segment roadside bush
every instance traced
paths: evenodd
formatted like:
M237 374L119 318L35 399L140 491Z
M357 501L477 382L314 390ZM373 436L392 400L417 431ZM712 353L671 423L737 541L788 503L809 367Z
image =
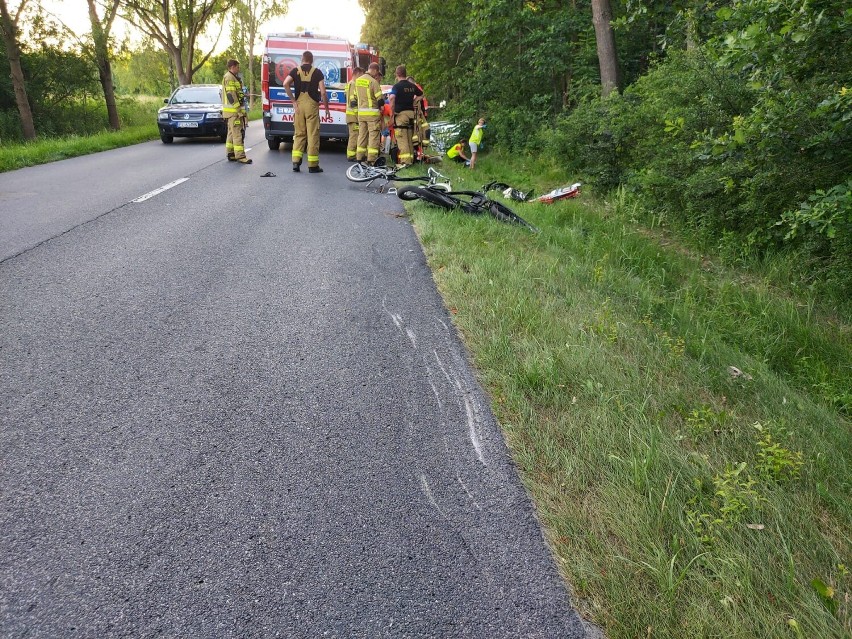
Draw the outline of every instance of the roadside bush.
M784 239L820 261L824 266L826 278L835 286L850 293L849 275L852 271L852 179L827 190L818 189L795 209L786 211L775 225L786 232Z
M617 115L622 106L623 97L613 94L608 100L594 99L581 104L574 110L561 116L549 137L545 133L545 147L554 158L570 172L579 176L599 190L606 191L615 188L624 182L625 175L622 139L620 139Z
M817 77L807 81L779 80L771 86L746 81L735 69L727 69L699 53L672 53L622 94L591 100L562 116L546 144L568 167L600 191L622 187L642 203L645 210L731 258L753 258L779 249L794 248L810 256L818 277L849 290L850 234L846 180L852 167L852 91Z
M697 55L675 53L629 87L621 96L612 93L608 98L588 101L561 118L551 141L555 153L564 158L575 171L585 174L591 184L602 191L624 185L634 192L649 196L654 207L677 215L691 198L684 191L684 182L703 167L695 146L707 132L721 129L735 116L748 108L748 90L733 79L710 69L709 64ZM696 200L705 205L709 191L718 189L702 180L693 186ZM680 215L692 221L693 215Z
M0 111L0 143L8 143L12 141L18 141L22 139L22 133L20 123L20 118L16 110L8 110L6 111Z

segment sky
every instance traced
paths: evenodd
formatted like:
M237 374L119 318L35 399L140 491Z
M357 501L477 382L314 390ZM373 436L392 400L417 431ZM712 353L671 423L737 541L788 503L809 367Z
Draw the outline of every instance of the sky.
M351 42L360 42L360 33L364 20L364 15L357 0L291 0L288 15L275 19L261 28L261 34L276 32L294 31L299 26L320 33L348 38ZM79 35L89 32L90 28L85 0L43 0L43 6ZM133 29L126 23L117 24L114 33L118 38L128 29ZM220 48L227 47L227 34L225 31L220 41ZM256 51L261 51L259 46Z

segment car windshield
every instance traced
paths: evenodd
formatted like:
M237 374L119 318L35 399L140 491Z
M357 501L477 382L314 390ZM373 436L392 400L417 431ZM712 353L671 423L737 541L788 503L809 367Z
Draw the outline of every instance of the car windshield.
M219 87L190 87L179 89L173 96L170 102L172 104L221 104L222 101Z

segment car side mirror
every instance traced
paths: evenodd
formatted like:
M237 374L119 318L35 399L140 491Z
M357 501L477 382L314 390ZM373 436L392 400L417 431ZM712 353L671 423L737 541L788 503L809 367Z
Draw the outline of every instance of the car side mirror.
M167 98L165 99L164 99L163 103L165 104L169 104L169 99Z

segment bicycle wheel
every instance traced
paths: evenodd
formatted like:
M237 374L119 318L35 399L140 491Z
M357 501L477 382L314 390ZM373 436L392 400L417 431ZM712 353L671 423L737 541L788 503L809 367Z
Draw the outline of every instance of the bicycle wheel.
M433 190L427 187L409 186L398 190L397 194L400 199L407 201L411 201L419 199L442 208L449 210L456 208L459 204L458 200L444 193Z
M350 165L346 171L346 176L350 181L357 182L367 182L381 176L381 173L373 167L359 162Z
M490 215L499 221L522 226L535 233L539 232L539 229L522 218L513 211L501 203L492 200L487 210Z

